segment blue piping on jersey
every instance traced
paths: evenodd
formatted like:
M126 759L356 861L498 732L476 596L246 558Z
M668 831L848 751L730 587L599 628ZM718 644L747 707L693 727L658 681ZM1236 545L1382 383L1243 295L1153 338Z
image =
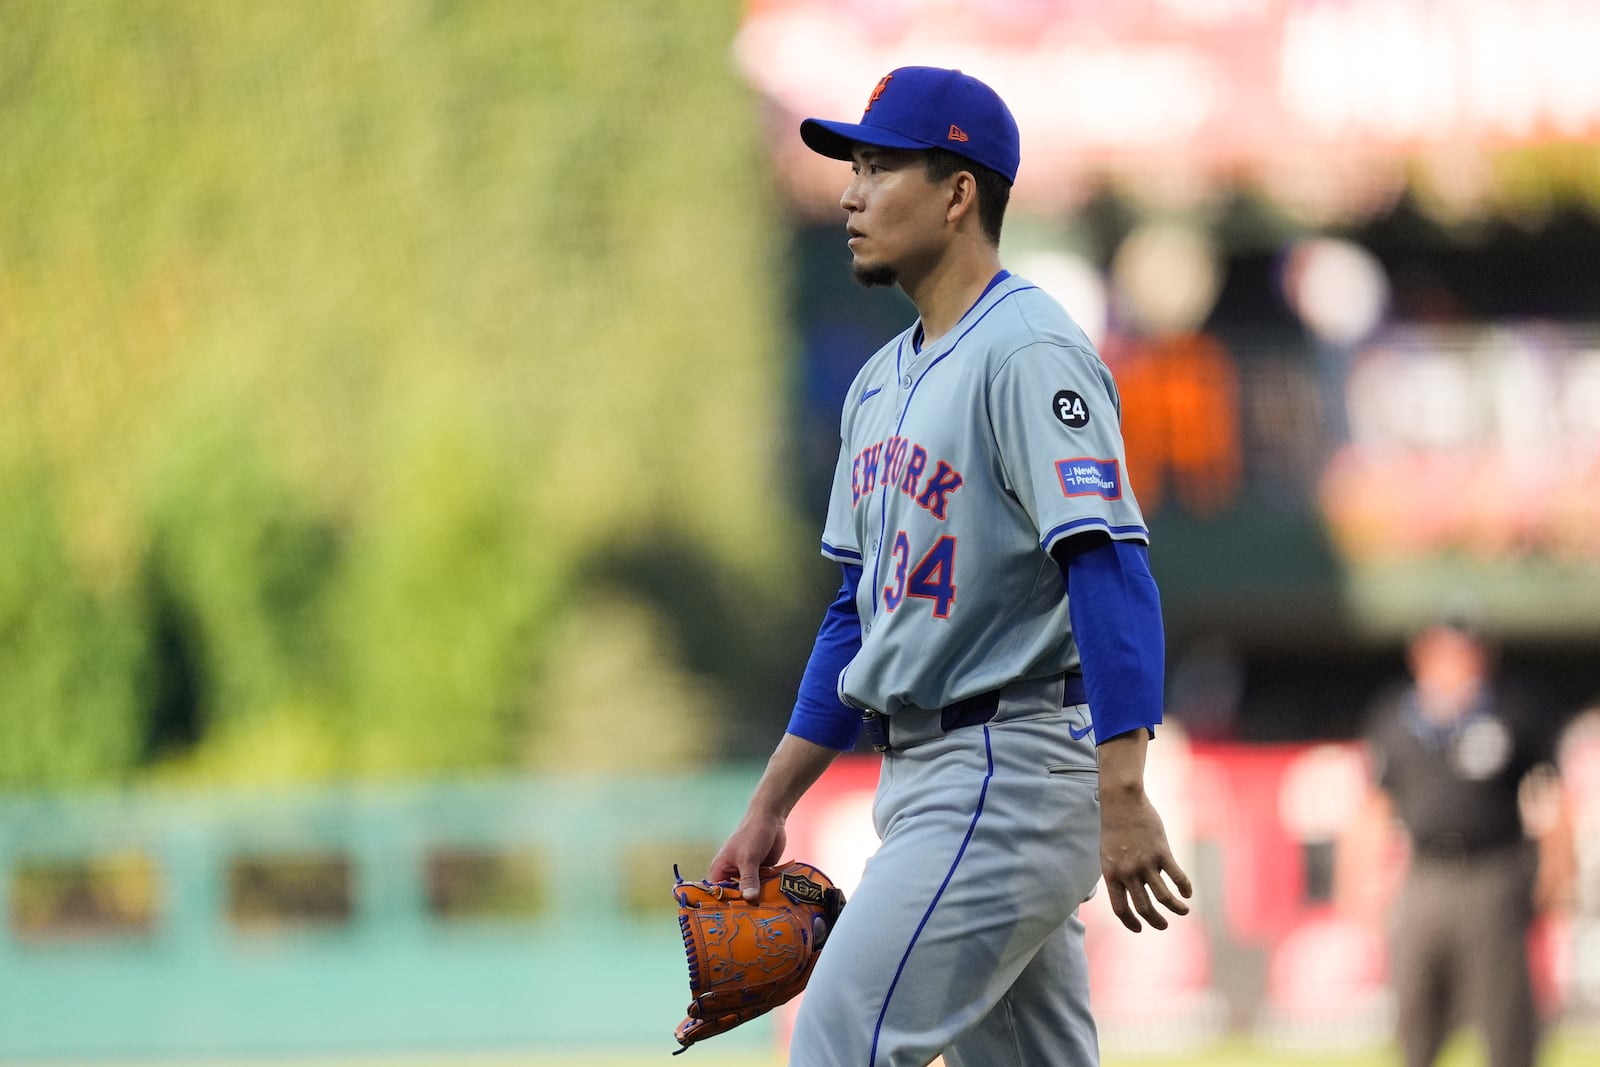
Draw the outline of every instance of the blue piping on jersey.
M983 812L987 791L994 774L994 761L989 724L983 726L987 768L976 807L966 835L946 876L930 902L908 945L885 995L884 1001L874 1028L873 1039L867 1067L875 1067L877 1049L885 1017L894 991L917 941L953 877L974 834L978 820Z
M822 555L838 559L842 559L860 562L863 558L861 553L855 551L834 546L825 541L821 541Z
M1096 516L1073 520L1059 525L1048 532L1040 542L1041 547L1048 551L1053 541L1068 532L1084 526L1093 526L1105 529L1112 535L1140 534L1148 539L1148 531L1146 527L1136 524L1112 526Z
M974 308L999 284L1012 276L1008 269L1001 268L990 280L968 311L969 312ZM913 351L920 354L922 350L924 333L922 328L922 324L919 320L911 336Z
M936 365L955 351L968 334L1005 300L1016 294L1039 288L1033 285L1025 285L1012 290L1001 296L958 336L948 349L933 359L917 378L910 390L895 429L895 436L899 437L914 397L921 383ZM874 618L878 614L880 589L878 579L882 545L886 532L887 503L889 486L886 480L880 493L880 531L873 568L873 593L872 606ZM1009 272L1002 270L990 283L974 304L974 309L996 285L1010 277ZM908 335L902 337L896 355L896 376L901 376L902 359Z

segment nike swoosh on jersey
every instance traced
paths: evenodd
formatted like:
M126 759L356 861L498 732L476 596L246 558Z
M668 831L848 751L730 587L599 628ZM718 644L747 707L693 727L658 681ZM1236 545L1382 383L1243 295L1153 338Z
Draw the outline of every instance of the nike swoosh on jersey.
M880 385L865 392L858 401L858 406L865 403L869 399L881 392L884 387Z
M1080 730L1075 727L1069 726L1069 732L1074 740L1080 740L1087 736L1093 729L1092 722Z

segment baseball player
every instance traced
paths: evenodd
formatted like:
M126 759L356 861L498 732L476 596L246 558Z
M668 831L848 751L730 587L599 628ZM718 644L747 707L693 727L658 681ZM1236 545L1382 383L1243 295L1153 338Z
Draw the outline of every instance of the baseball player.
M923 1067L942 1053L950 1067L1058 1067L1098 1063L1079 908L1103 873L1113 911L1133 931L1186 913L1190 887L1142 786L1146 747L1161 716L1164 646L1158 594L1147 564L1147 529L1126 477L1116 384L1083 332L1050 296L1000 267L998 235L1020 158L1017 124L990 87L960 71L905 66L876 84L859 124L806 119L800 136L815 152L852 163L853 175L841 198L856 279L867 286L899 285L920 312L918 320L867 360L843 402L840 449L821 551L842 566L845 581L821 625L790 722L738 826L711 863L710 880L737 879L747 897L758 892L758 867L781 859L786 814L836 757L866 733L883 756L873 815L881 843L828 940L798 1012L789 1061L799 1067Z

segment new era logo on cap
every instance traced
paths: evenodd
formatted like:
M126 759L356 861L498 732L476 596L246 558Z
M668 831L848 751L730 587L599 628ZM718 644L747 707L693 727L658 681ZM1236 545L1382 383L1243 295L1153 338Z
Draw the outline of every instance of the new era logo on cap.
M990 86L960 71L929 67L901 67L883 77L873 89L859 124L810 118L801 123L801 138L812 150L834 159L849 160L856 145L912 150L944 148L1015 181L1020 155L1017 125L1005 103Z

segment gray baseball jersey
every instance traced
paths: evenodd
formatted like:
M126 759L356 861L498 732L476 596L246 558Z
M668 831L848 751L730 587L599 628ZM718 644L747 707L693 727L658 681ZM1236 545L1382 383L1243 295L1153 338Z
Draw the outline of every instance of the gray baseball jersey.
M1095 529L1118 539L1149 540L1142 517L1127 484L1116 385L1086 337L1054 299L1021 278L1002 274L950 334L917 353L910 329L867 361L844 402L841 451L824 539L825 555L864 567L857 597L862 649L840 674L838 693L850 704L886 714L888 740L873 815L882 842L834 930L802 1001L790 1050L793 1067L921 1067L942 1053L950 1067L1088 1067L1099 1060L1078 906L1100 878L1096 753L1086 704L1066 704L1064 674L1078 666L1060 571L1048 551L1060 538ZM994 693L996 714L979 728L947 728L940 710L971 697Z
M862 650L839 677L839 695L848 704L892 715L905 705L937 709L1018 680L1057 676L1079 665L1058 569L1048 552L1061 537L1096 529L1118 539L1148 541L1147 527L1127 483L1117 387L1087 336L1053 298L1021 277L1005 276L987 292L948 335L916 352L913 327L883 347L862 367L843 404L840 451L823 539L824 556L864 566L856 603L862 623Z

